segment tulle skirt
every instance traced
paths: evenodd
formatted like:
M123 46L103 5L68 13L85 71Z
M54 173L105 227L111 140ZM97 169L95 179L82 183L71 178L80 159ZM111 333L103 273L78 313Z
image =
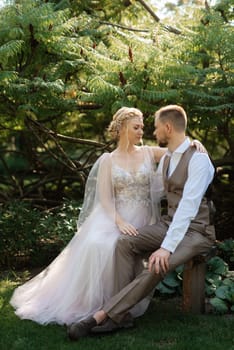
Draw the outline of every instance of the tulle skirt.
M41 324L56 323L62 325L77 322L93 314L102 308L104 304L113 294L115 276L114 261L114 253L116 242L120 234L116 226L110 218L100 208L96 208L92 214L82 227L65 248L50 265L39 274L15 290L10 301L11 305L15 308L15 313L22 319L29 319ZM138 316L144 312L150 300L146 299L133 309L133 315ZM139 217L134 212L135 220L140 220L139 225L144 223L138 218L143 217L147 220L142 210Z

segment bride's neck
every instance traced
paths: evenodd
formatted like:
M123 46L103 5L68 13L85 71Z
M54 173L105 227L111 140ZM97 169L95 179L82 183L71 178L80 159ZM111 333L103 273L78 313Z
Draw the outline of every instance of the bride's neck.
M134 145L128 145L120 143L119 143L116 149L117 152L122 153L132 153L136 151L137 147L137 146L133 144Z

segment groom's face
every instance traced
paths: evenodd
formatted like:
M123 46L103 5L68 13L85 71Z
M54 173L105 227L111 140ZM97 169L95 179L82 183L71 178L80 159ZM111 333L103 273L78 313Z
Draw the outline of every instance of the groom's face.
M153 133L156 138L157 141L159 146L162 147L166 147L168 144L168 139L166 123L162 123L159 119L159 118L156 117L155 120L155 125L154 123L155 128L154 133Z

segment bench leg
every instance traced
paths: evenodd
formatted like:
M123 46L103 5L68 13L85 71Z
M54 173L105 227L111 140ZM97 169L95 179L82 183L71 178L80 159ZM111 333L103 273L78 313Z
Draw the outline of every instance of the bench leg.
M200 313L204 313L205 309L205 286L206 262L197 262L192 259L186 263L184 267L183 276L183 311L187 312Z

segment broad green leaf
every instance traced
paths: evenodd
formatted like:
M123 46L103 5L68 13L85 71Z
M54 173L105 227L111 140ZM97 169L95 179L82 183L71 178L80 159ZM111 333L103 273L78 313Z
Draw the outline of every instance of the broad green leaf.
M215 297L211 299L210 300L211 305L215 308L215 310L219 313L224 313L228 312L228 307L226 303L222 300L216 297Z
M229 300L230 298L230 290L228 286L223 285L219 287L218 287L216 291L215 290L215 295L219 298L225 300L225 299Z
M227 263L224 262L220 257L216 256L217 257L213 257L208 263L209 270L216 274L225 275L228 269L228 267Z
M173 272L169 274L164 278L163 283L165 283L168 287L172 287L172 288L176 287L180 285L180 281L177 278L177 276L175 272Z
M169 288L164 284L162 283L164 282L160 282L157 286L156 289L161 293L168 294L172 294L176 291L173 289Z

